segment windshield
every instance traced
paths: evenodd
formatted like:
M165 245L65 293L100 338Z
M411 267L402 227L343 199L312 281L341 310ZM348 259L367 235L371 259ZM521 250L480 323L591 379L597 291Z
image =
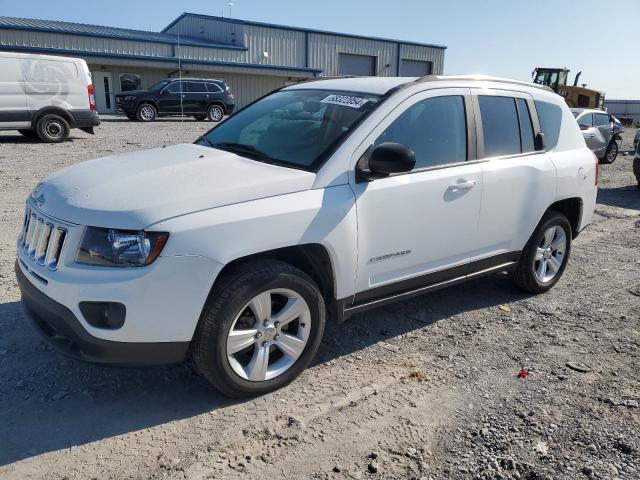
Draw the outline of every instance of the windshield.
M149 89L149 90L153 91L157 91L161 90L164 86L168 84L170 82L167 80L162 80L152 85Z
M257 160L311 171L320 166L352 129L370 113L380 101L379 95L350 92L309 89L310 90L295 89L278 91L258 101L237 113L203 136L197 143L229 151Z

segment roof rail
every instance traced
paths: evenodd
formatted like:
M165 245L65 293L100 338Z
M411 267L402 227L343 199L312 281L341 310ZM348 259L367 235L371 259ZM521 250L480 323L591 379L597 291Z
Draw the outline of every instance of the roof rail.
M458 80L501 83L519 85L541 89L555 93L549 86L535 84L535 83L490 76L482 75L459 75L449 76L427 75L417 79L414 83L421 83L433 81L452 80Z

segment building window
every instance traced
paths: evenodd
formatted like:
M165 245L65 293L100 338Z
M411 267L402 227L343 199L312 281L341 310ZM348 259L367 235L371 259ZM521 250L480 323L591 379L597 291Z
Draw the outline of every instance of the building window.
M339 74L342 75L365 76L376 76L376 56L359 55L355 54L339 53Z
M121 92L125 92L133 90L137 90L141 89L141 79L140 75L136 74L130 74L120 74L120 84Z

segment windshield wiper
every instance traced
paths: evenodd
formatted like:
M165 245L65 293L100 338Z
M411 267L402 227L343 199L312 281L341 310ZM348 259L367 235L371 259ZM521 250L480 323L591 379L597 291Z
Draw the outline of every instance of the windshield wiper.
M249 157L249 158L268 163L277 163L272 157L250 145L231 142L211 143L206 137L202 137L205 138L211 147Z

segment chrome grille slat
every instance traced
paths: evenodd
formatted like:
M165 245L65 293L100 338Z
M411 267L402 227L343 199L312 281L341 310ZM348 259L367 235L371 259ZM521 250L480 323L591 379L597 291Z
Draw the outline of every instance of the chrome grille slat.
M58 266L60 256L63 248L67 233L67 229L62 226L57 225L55 221L41 214L28 206L27 207L23 228L20 238L19 249L31 260L51 270L56 270Z

